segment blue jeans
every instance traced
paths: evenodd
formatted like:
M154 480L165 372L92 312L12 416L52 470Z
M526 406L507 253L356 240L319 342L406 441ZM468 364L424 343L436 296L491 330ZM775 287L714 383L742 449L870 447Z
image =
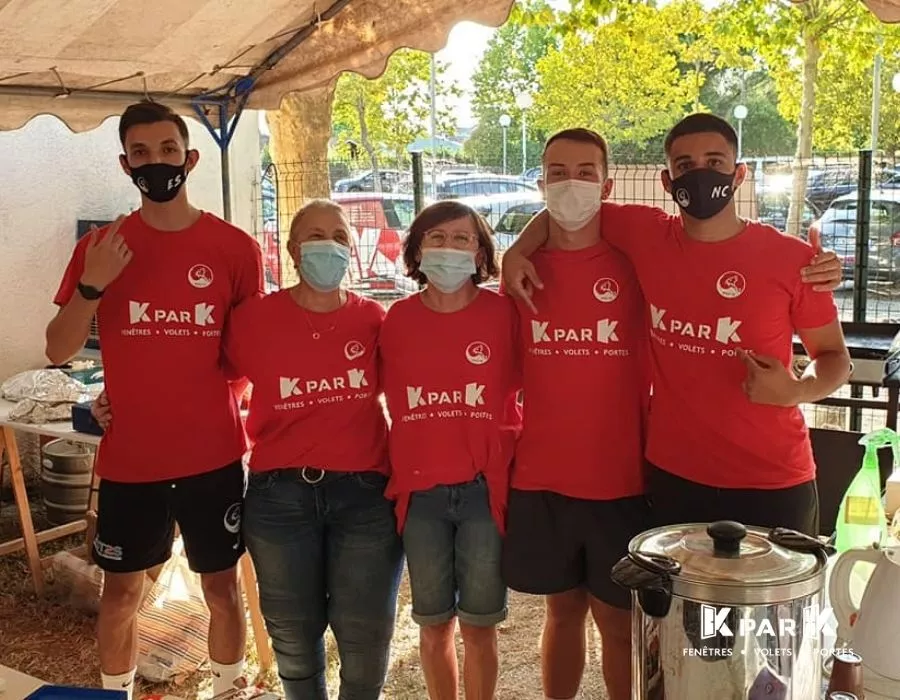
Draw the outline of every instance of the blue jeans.
M336 640L341 663L339 700L378 700L385 680L396 611L396 602L403 565L402 544L397 534L393 506L383 495L387 478L375 472L330 473L308 468L250 474L244 508L244 538L257 572L262 612L270 635L286 700L326 700L324 631L330 625Z
M501 573L502 538L490 510L487 485L481 476L474 481L451 486L439 486L412 495L403 534L403 541L409 572L413 608L412 617L421 626L438 625L459 616L460 622L479 627L491 627L507 617L507 588Z

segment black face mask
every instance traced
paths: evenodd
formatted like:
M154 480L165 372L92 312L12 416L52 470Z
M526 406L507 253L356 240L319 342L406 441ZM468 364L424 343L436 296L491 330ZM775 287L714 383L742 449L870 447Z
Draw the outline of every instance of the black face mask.
M131 175L132 181L145 196L152 201L158 203L168 202L175 198L186 180L186 172L187 158L182 166L163 163L152 163L132 168Z
M702 220L709 219L722 211L733 198L735 173L725 174L712 169L703 168L690 170L671 182L671 196L678 206L688 215L694 218Z

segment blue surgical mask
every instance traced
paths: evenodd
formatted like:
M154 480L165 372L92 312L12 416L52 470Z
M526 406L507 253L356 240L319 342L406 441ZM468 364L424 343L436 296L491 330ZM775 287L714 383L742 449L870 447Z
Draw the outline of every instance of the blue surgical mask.
M426 277L429 283L442 292L449 294L458 291L476 272L475 253L471 251L443 248L424 248L422 252L420 270Z
M300 250L301 261L298 270L303 281L319 292L331 292L338 289L349 267L350 255L349 247L330 240L310 241L301 243Z

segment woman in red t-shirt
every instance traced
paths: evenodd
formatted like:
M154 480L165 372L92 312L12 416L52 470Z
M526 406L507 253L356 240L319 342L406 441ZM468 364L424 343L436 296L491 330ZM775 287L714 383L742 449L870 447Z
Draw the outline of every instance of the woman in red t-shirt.
M397 592L402 569L402 548L391 503L384 495L388 474L386 418L379 400L380 386L377 373L377 341L385 312L379 304L341 289L351 255L351 228L341 208L333 202L318 199L304 206L293 219L287 248L301 278L297 286L245 302L229 317L224 352L236 375L248 377L253 386L246 427L252 446L242 531L258 575L262 611L273 645L287 700L326 700L324 631L331 625L341 660L341 695L361 700L378 700L384 682L395 618Z
M465 653L465 688L467 697L493 697L498 669L496 625L507 617L507 589L501 575L501 552L509 471L520 420L516 398L519 382L515 308L509 300L477 285L498 273L491 233L483 219L465 204L446 200L424 209L411 225L403 250L409 277L427 285L422 292L392 305L383 326L380 343L383 381L392 422L390 444L392 472L388 493L397 500L396 510L407 559L412 592L413 618L420 626L420 658L431 698L456 698L459 683L454 641L456 617L460 621Z

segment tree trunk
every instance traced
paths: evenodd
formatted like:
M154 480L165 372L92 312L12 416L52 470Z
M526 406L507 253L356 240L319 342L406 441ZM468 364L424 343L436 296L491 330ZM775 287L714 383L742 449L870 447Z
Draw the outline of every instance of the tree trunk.
M270 133L270 151L276 174L278 218L281 252L282 286L297 283L297 273L286 249L292 217L303 204L311 199L329 197L331 192L328 158L328 145L331 134L332 107L336 80L325 87L303 93L290 93L284 97L279 110L267 112L267 117Z
M361 143L369 156L372 168L373 186L373 192L381 192L381 181L377 153L369 138L369 134L366 119L367 114L364 97L361 90L357 96L357 108Z
M804 45L804 59L802 73L802 91L796 152L792 167L793 173L792 193L787 222L787 233L796 236L801 234L800 228L803 215L809 167L812 156L813 136L813 125L815 113L815 86L821 49L818 35L814 30L806 28L803 35Z

